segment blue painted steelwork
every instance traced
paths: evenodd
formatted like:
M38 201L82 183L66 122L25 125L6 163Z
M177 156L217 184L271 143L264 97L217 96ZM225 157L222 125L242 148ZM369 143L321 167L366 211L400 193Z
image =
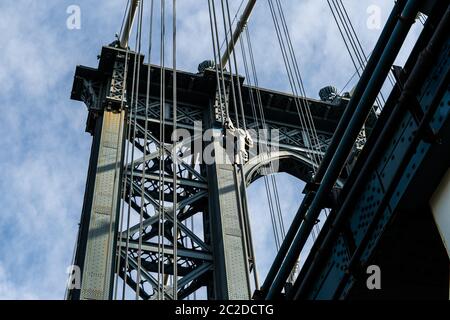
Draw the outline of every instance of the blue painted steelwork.
M415 205L427 203L439 179L448 167L450 159L450 95L449 91L450 51L450 43L447 31L449 27L449 10L447 3L440 10L439 16L443 16L433 37L417 59L410 58L407 68L414 68L405 84L394 110L384 109L389 112L378 126L381 132L366 145L367 156L360 157L360 165L349 181L352 185L340 208L332 213L332 217L323 230L325 231L318 240L295 285L288 297L293 298L321 299L346 298L361 272L374 254L384 232L398 210L414 210ZM427 29L434 29L439 21L429 22ZM421 38L427 38L430 30L426 30ZM422 184L419 188L416 184L420 176ZM427 39L418 39L422 42Z

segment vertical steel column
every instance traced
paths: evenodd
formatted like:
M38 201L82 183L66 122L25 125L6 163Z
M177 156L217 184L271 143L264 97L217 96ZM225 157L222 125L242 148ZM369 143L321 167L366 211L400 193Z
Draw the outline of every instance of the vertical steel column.
M75 264L81 269L81 290L71 290L69 298L75 300L106 300L112 298L114 273L114 265L116 261L116 247L118 227L121 181L123 167L125 138L124 138L126 110L126 63L128 55L123 52L116 51L106 65L103 55L100 64L102 71L102 76L97 78L97 90L93 89L91 81L83 78L83 71L77 68L72 96L85 102L89 110L88 130L93 134L93 140L79 236L76 253Z
M117 112L105 111L103 116L100 140L98 147L98 160L96 165L94 186L87 238L80 297L81 300L103 300L110 299L112 294L114 260L116 234L120 184L123 143L123 128L125 111Z
M211 144L211 149L205 152L212 151L215 160L213 164L207 164L207 171L209 190L209 214L214 263L214 298L221 300L247 300L251 299L250 280L248 269L248 257L246 247L246 237L243 222L244 203L239 196L238 188L242 188L242 181L236 173L233 154L228 162L223 161L227 156L222 144L223 138L223 129L209 125L213 136ZM209 117L213 120L214 114L212 107ZM207 123L215 123L211 119Z

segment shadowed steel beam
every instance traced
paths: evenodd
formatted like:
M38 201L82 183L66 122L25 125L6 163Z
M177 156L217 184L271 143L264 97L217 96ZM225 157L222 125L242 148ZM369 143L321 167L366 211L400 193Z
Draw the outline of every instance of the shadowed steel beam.
M132 29L137 8L140 2L140 0L131 0L131 4L128 13L127 18L126 16L124 27L120 36L120 44L121 48L127 48L129 39Z
M232 53L237 42L238 41L241 34L248 21L252 11L256 3L256 0L249 0L245 9L240 19L237 24L236 29L232 36L231 40L228 44L224 54L221 60L221 65L222 67L226 66L227 63L231 53Z

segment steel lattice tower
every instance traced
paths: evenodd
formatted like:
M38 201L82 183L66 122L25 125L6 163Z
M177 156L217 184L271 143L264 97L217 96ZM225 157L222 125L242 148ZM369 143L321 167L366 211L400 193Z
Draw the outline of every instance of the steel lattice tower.
M77 67L71 99L82 101L88 106L87 130L93 137L90 163L75 262L82 270L82 289L71 292L71 297L77 299L112 299L114 276L116 272L132 288L136 288L136 276L138 244L136 240L139 224L131 225L128 230L119 230L119 210L124 200L138 218L142 206L144 213L144 222L139 291L141 298L148 299L153 295L152 289L156 284L155 274L159 263L164 263L167 274L173 274L172 245L166 245L164 261L158 261L157 246L155 239L158 220L156 216L159 170L159 158L158 147L162 138L166 142L164 174L171 176L173 165L170 136L160 137L158 133L161 106L159 97L161 68L143 63L143 58L109 45L103 48L98 68ZM178 227L180 231L178 249L179 299L184 298L201 287L207 287L209 299L247 299L251 298L249 271L252 267L251 237L245 188L240 181L233 164L194 164L185 162L179 157L178 162ZM279 172L286 172L305 181L310 181L313 166L307 141L313 141L306 130L299 126L293 96L260 89L269 129L279 129L278 149L270 154L270 159L263 155L252 157L244 166L246 185L251 183L262 176L270 161L279 160ZM208 128L221 135L223 129L218 125L216 97L216 78L214 70L207 70L196 74L178 71L178 126L190 132L194 138L183 142L182 152L192 151L196 139L200 139ZM307 99L321 140L313 142L325 151L347 102L344 98L338 104L311 99ZM146 92L146 79L142 78L137 107L133 109L127 104L121 107L121 95L126 92L126 101L131 101L131 87L123 88L125 64L131 69L137 60L144 76L151 67L151 97L148 119L147 145L144 144ZM124 155L126 145L132 146L125 132L135 120L137 130L133 144L141 154L146 153L146 162L141 158L128 165ZM183 222L194 216L203 222L202 230L193 230ZM167 214L165 224L167 242L173 239L171 214ZM167 179L164 189L166 201L170 202L173 186L171 180ZM243 86L244 106L250 115L249 87ZM170 111L171 95L168 80L166 109ZM248 128L256 127L255 119L248 117ZM211 144L217 153L220 149L221 140ZM166 132L170 132L171 116L169 112ZM172 79L172 70L165 70L167 79ZM141 193L141 181L145 181L145 194ZM115 262L116 254L120 256L119 265ZM125 259L128 254L128 263L125 271ZM230 87L230 76L226 82Z

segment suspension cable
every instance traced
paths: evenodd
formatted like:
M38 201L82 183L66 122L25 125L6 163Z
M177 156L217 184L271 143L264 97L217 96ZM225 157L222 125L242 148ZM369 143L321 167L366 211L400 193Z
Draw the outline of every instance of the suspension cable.
M293 66L291 66L297 64L289 59L290 56L283 37L279 19L277 16L272 0L269 0L269 5L278 39L289 81L294 97L294 101L301 125L305 130L305 144L308 150L309 155L313 163L313 171L315 172L319 162L315 148L315 144L311 140L309 134L312 134L315 140L315 129L307 120L307 112L310 108L306 107L304 112L302 107L305 100L299 101L299 97L303 95L299 90L301 84L295 82L296 76L294 75ZM287 42L289 42L288 38Z
M224 99L224 103L226 116L226 122L231 121L230 117L229 106L229 100L226 88L224 71L225 67L222 63L221 58L221 51L219 45L219 38L217 18L215 6L215 2L216 1L212 0L210 1L211 7L210 14L212 14L213 22L212 26L214 30L211 30L214 34L216 41L215 40L217 53L218 54L219 66L218 70L220 73L220 77L222 88L223 95Z
M114 288L114 300L118 300L118 280L120 271L121 263L122 240L123 238L124 214L124 210L126 195L127 177L128 163L129 147L129 143L127 143L124 157L126 165L125 166L122 179L123 180L122 189L122 203L119 214L120 218L119 245L116 252L116 272ZM126 52L125 57L124 80L122 93L121 100L121 109L124 109L125 105L126 96L128 81L128 73L129 65L128 61L129 57L129 48L127 45L125 49ZM128 113L126 131L127 141L130 141L130 135L131 131L130 124L130 113ZM130 14L128 17L128 22L131 26L131 20L133 19ZM124 268L124 276L128 270L125 269ZM133 83L134 81L134 70L133 72ZM129 103L130 108L131 110L131 102Z
M127 14L127 13L129 9L130 4L130 0L128 0L127 3L126 7L122 21L119 33L117 34L120 36L122 34L125 22L126 22Z
M160 59L161 63L160 86L160 125L159 166L159 215L158 238L159 263L158 264L158 295L159 299L164 300L165 296L165 256L164 258L165 250L165 176L164 172L165 168L165 96L166 92L165 87L165 0L161 0L161 20Z
M241 0L241 2L238 8L231 24L232 27L238 18L239 12L241 11L244 1L245 0ZM221 51L222 50L224 45L226 45L227 44L225 39L224 38L220 46ZM229 34L228 35L232 36L232 32L231 34L229 31L225 31Z
M134 89L135 91L134 111L131 111L134 113L133 132L133 142L132 157L131 164L132 162L131 171L131 183L133 183L135 170L134 162L134 158L136 145L136 138L137 116L139 100L140 74L141 66L138 62L137 71L137 83ZM143 14L144 1L143 0L139 3L138 12L138 48L137 53L138 53L135 57L135 63L139 61L137 56L140 55L141 51L142 36ZM139 281L136 281L136 300L140 299L139 298L139 293L140 285ZM131 205L128 205L128 211L127 230L129 229L129 225L131 213ZM138 257L138 275L141 268L140 255ZM131 199L133 191L133 187L131 187L129 192L129 198L131 203ZM127 253L129 249L129 234L127 237Z
M248 215L248 208L243 206L240 202L242 215L241 213L242 222L246 240L245 245L246 255L252 260L252 264L251 268L248 264L248 270L250 274L252 267L254 271L255 281L255 286L258 287L257 276L255 268L256 262L253 245L251 233L251 228ZM233 60L238 83L237 84L239 101L244 134L248 135L244 105L242 95L241 83L239 79L239 72L236 54L234 47L233 46L232 55L230 62ZM246 198L246 189L245 168L243 163L242 154L239 152L238 156L241 158L235 170L236 175L240 172L240 178L242 185L242 192L245 197L241 197L240 187L238 190L238 195L240 199ZM227 11L228 23L230 30L230 35L232 32L231 28L232 24L229 6L229 2L230 1L226 0L226 7ZM242 133L238 131L238 135ZM241 143L240 139L238 143Z
M243 128L246 132L247 128L245 116L244 106L243 102L241 84L239 78L239 72L236 54L235 50L233 48L232 53L232 59L229 61L233 60L234 62L235 72L237 79L237 85L239 102L241 115L241 119L243 126ZM229 1L227 0L225 1L226 5L226 8L228 20L229 30L230 34L232 34L232 25L230 12L229 5ZM238 119L239 117L239 111L238 113ZM236 111L238 111L236 106ZM231 72L231 67L230 70Z
M239 114L237 105L237 101L235 89L235 85L233 73L232 63L232 59L228 59L228 63L230 75L231 83L231 90L232 94L235 117L236 127L238 131L240 129L239 120ZM224 0L221 0L221 10L224 30L225 32L225 38L227 43L228 43L227 26L225 9L224 4ZM226 52L229 56L231 55L230 48L227 46Z
M143 162L143 166L141 180L141 199L145 199L145 186L147 161L146 156L147 156L148 138L148 123L149 101L151 85L151 64L152 46L153 22L154 4L154 0L151 0L150 5L150 12L149 23L150 25L148 37L148 59L147 80L145 106L144 141ZM140 283L141 279L141 275L140 271L142 262L142 245L143 227L144 201L142 201L140 208L139 224L139 228L138 251L138 263L137 284L141 284ZM136 295L136 299L139 299L139 294L140 286L138 285Z
M135 91L136 83L139 83L139 78L137 68L137 56L141 45L140 41L141 37L142 20L140 17L136 34L135 52L132 82L132 89L131 98L129 106L130 110L128 120L128 129L127 138L128 142L126 149L126 154L125 158L127 163L124 173L125 179L124 177L123 199L121 211L121 220L122 224L125 211L124 204L127 197L127 192L126 184L129 167L131 167L130 186L130 192L128 196L130 200L133 186L134 161L135 133L135 123L136 119L133 120L134 115L133 109L135 98ZM124 270L122 292L122 300L125 300L125 290L128 274L127 275L129 262L128 258L129 242L129 237L130 217L131 213L130 208L130 204L127 207L126 234L126 240L125 253L126 251ZM118 259L120 262L121 248L119 245L119 257ZM130 153L130 144L132 144L131 151L131 160L129 163ZM120 241L122 241L122 231L121 233L121 237ZM140 1L138 5L143 5ZM126 60L126 64L128 64L128 60ZM132 18L130 15L130 22ZM134 140L131 142L130 142L132 138ZM117 298L117 291L115 294ZM136 103L136 109L137 107L137 101Z
M259 111L263 129L267 127L261 98L255 64L251 43L249 29L247 25L245 28L245 34L247 41L247 46L249 51L250 63L251 64L254 81L254 87L256 92ZM267 196L270 216L271 218L276 248L278 249L280 241L280 237L276 226L276 222L273 202L273 198L269 183L269 179L267 175L263 173L263 178ZM256 122L256 126L259 127L258 120L258 115L256 111L255 105L255 101L253 97L252 83L250 75L248 70L248 66L245 51L245 47L243 41L241 40L242 53L246 75L250 86L249 88L250 92L250 102L252 106L253 117L254 117ZM267 142L267 137L263 137L260 143L261 147L265 147L264 143ZM270 167L273 171L272 163L270 163Z
M226 112L226 121L222 123L224 132L233 127L230 117L228 101L233 100L235 118L237 133L241 135L240 126L242 122L245 131L247 127L243 103L241 85L239 78L239 73L236 55L233 48L232 50L228 45L226 55L230 57L227 61L230 70L231 94L231 100L228 96L224 73L225 67L222 63L220 42L219 37L217 19L214 0L209 0L208 4L214 56L219 93L219 98L222 114L222 95L225 102L224 104ZM244 251L246 258L250 256L253 261L252 267L249 266L248 259L245 260L246 267L249 272L255 265L255 261L253 253L252 243L249 234L251 233L248 220L247 214L243 204L239 201L238 206L241 213L240 218L242 224L245 241ZM228 34L232 34L231 29L232 24L228 0L225 1L221 0L221 7L222 19L225 36L225 41L228 42ZM237 155L240 164L233 164L235 178L241 180L243 188L239 187L236 191L239 198L243 198L241 192L245 193L246 184L245 177L244 168L242 164L242 155L239 151ZM235 82L233 71L236 74L237 84ZM219 59L220 67L216 60ZM241 105L238 110L238 103ZM239 118L241 115L241 121Z
M239 38L243 62L244 66L245 76L249 84L249 96L252 114L252 115L255 120L257 129L260 128L259 123L258 115L256 111L255 102L255 98L254 100L251 78L249 72L247 57L245 50L245 47L243 39L242 40L243 36ZM259 281L254 245L253 244L252 237L249 237L249 247L250 255L252 259L252 264L251 268L253 272L255 288L257 291L260 288ZM248 227L250 231L249 233L251 234L251 225L248 221ZM244 26L244 32L247 32L247 26ZM264 175L265 182L267 181L267 177ZM267 197L269 194L266 187L266 191ZM272 209L270 208L271 212L272 214Z
M229 58L228 62L231 79L231 85L236 122L236 129L238 143L241 143L239 135L241 134L240 127L238 103L240 104L240 108L242 115L242 119L241 119L246 135L246 126L245 115L243 107L243 102L236 55L235 52L234 47L230 49L228 45L226 53ZM249 238L248 231L249 233L248 222L246 216L246 212L243 206L242 201L241 187L239 185L236 190L239 201L238 202L238 207L240 214L239 216L245 241L244 244L244 252L246 269L250 274L250 269L248 259L249 257L248 252L250 251L249 246ZM228 31L232 34L230 13L228 0L221 0L222 16L226 43L229 43L227 35ZM242 186L245 190L246 186L242 155L238 149L237 151L238 163L234 162L233 167L234 173L236 180L241 180ZM235 72L238 89L236 93L233 71L233 60L234 62ZM227 31L227 24L229 29Z
M299 66L289 31L283 8L280 1L276 0L277 6L280 17L285 34L287 44L290 54L291 59L299 90L299 97L297 94L297 98L303 103L301 105L304 109L305 116L309 128L313 137L315 144L313 147L313 151L315 149L316 154L315 159L317 165L321 162L321 158L320 149L318 146L319 141L312 114L310 105L306 97L306 92L302 77L300 71ZM316 173L316 168L313 166L313 172Z
M222 100L222 91L220 78L219 74L218 57L220 58L220 54L217 53L216 40L214 29L214 26L212 14L211 1L209 0L208 1L209 17L210 23L212 42L214 59L214 63L215 69L218 93L219 105L221 114L222 124L223 126L225 121L228 117L228 115L225 115L223 105L224 107L224 103ZM225 98L225 92L224 94L224 100Z
M367 63L368 58L356 32L352 22L342 0L326 0L330 9L344 43L358 75L360 77L362 71ZM378 108L373 107L373 111L376 116L383 107L385 102L384 94L380 92L376 99ZM392 86L396 83L392 74L390 72L388 78ZM349 41L350 47L348 44Z
M131 161L130 186L128 197L130 204L133 194L133 188L135 169L134 159L136 146L136 140L137 114L139 98L140 74L141 67L138 58L141 52L142 34L143 1L143 0L138 3L138 24L136 38L136 47L134 61L134 77L132 89L131 107L132 135ZM127 226L126 255L125 270L127 270L129 265L129 257L128 257L130 238L129 231L131 219L131 205L129 204L127 208ZM127 275L125 273L125 280L123 284L123 294L122 299L125 299L125 291ZM139 284L137 282L136 287L136 291L139 292L138 288Z
M316 174L317 168L323 157L322 153L323 151L317 133L308 100L306 98L306 93L295 53L283 9L281 1L276 0L279 18L272 0L269 0L269 6L280 46L288 77L294 97L296 97L295 102L300 122L306 133L308 134L305 138L306 146L309 151L310 158L313 164L312 167L314 175ZM295 271L296 267L291 271L290 280L294 282ZM315 225L317 233L320 231L317 221ZM311 135L314 142L311 142L309 134ZM315 239L315 234L313 233L313 242ZM300 263L297 261L296 266Z
M172 157L173 167L173 237L173 252L174 256L173 261L173 299L177 301L178 285L177 287L178 271L178 254L177 250L178 242L178 231L177 202L177 144L178 138L176 133L177 131L177 69L176 71L177 63L177 25L176 20L177 16L176 5L176 0L173 0L173 133L173 153Z
M244 35L247 40L247 45L249 52L250 62L255 84L252 84L252 79L249 72L247 57L245 51L245 45L243 40L240 41L245 73L247 79L249 83L249 92L250 102L252 109L253 117L256 122L256 127L259 127L259 117L261 120L263 129L267 127L265 120L264 112L261 99L257 75L253 53L248 26L245 26ZM272 183L275 181L269 179L267 175L263 173L263 178L269 207L269 211L273 229L275 245L278 251L280 243L281 236L278 229L276 216L274 210L274 205L273 203L278 201L277 208L280 209L279 202L279 198L273 197L269 182L270 181L274 190L277 190L277 186ZM254 265L255 287L259 288L259 283L256 265ZM256 111L254 95L252 87L255 88L258 107L260 112L260 118ZM272 162L269 163L271 171L274 171ZM264 136L262 143L266 141Z

